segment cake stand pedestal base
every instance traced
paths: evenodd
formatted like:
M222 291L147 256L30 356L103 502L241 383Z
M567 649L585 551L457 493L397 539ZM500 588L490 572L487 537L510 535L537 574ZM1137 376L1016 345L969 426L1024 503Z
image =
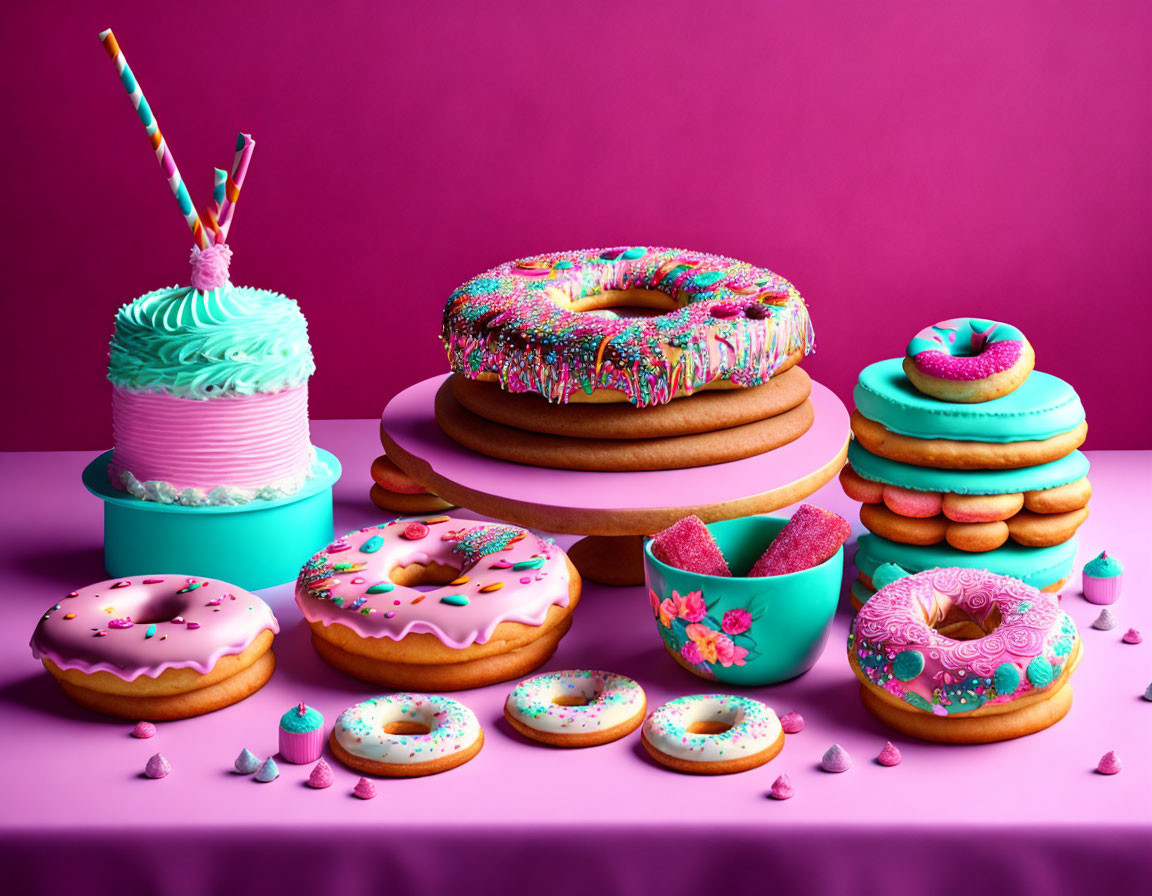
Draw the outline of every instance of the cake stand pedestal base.
M850 431L848 413L837 397L820 383L812 382L813 426L797 440L763 454L727 463L695 468L636 472L575 471L522 465L492 458L464 448L440 431L434 412L434 399L445 375L418 382L392 398L381 416L381 440L389 458L417 482L447 502L508 522L549 532L585 535L568 551L576 568L589 580L612 585L643 584L642 539L693 513L708 522L773 511L804 499L837 475L845 461Z
M333 539L332 487L342 473L339 461L331 454L317 448L317 456L328 466L328 474L314 477L296 494L280 499L232 506L186 506L141 500L112 487L107 472L112 452L104 452L88 465L81 476L85 487L104 502L105 568L111 577L180 573L222 580L250 591L294 581L305 560Z

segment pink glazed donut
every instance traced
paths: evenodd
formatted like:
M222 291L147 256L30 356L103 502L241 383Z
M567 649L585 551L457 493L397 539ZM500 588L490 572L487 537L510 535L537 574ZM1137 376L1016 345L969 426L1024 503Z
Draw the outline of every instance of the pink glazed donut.
M1080 639L1073 620L1057 606L1056 599L1016 579L980 570L954 567L930 570L897 579L873 594L853 620L847 650L866 708L884 723L906 734L941 742L978 743L1019 737L1050 726L1065 715L1073 702L1069 680L1080 659Z
M1034 368L1035 356L1031 345L1019 330L1011 325L982 319L958 318L943 321L921 330L908 344L903 367L906 376L921 393L943 401L963 403L983 402L1009 394L1022 384Z
M67 697L94 711L125 718L164 720L199 715L238 702L263 686L271 676L276 662L271 646L279 625L268 605L255 595L227 583L179 575L146 575L131 579L103 581L69 593L43 615L31 638L32 653L59 682Z
M516 526L443 516L366 527L339 538L304 564L296 585L296 600L311 629L313 644L325 662L359 679L401 690L423 692L470 688L521 677L548 660L571 624L571 615L581 593L581 578L565 554L554 542Z

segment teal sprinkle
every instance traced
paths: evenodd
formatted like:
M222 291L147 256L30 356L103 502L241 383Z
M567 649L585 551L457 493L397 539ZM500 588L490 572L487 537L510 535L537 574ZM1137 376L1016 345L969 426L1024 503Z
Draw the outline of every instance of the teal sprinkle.
M932 704L919 695L913 692L909 692L905 694L903 699L911 705L928 712L932 712Z
M1019 685L1021 676L1019 668L1013 663L1006 662L999 665L994 674L993 683L998 695L1008 696L1014 693Z
M1022 601L1017 607L1017 613L1022 615L1028 612L1032 608L1033 604L1027 601Z
M625 259L632 260L642 257L647 253L647 247L633 247L624 251L620 257Z
M146 630L145 635L145 639L151 639L156 633L158 627L154 624L150 624Z
M177 593L185 593L193 591L198 589L202 587L202 583L191 583Z
M374 536L364 542L360 548L360 552L368 554L377 552L383 546L384 542L383 538L379 536Z
M343 606L346 600L342 597L333 597L332 602L337 606Z
M469 605L470 602L468 598L460 594L454 594L452 595L447 595L440 598L440 603L446 604L452 606L463 607Z
M366 593L373 594L386 593L392 591L395 587L393 583L385 581L383 581L373 585L368 588Z
M1051 663L1042 656L1033 659L1029 664L1027 668L1027 677L1032 686L1038 689L1045 687L1052 682L1053 674L1053 669Z
M692 280L697 285L704 287L712 286L722 280L727 276L727 271L705 271Z
M909 681L920 675L924 668L925 662L923 654L916 650L905 650L897 655L893 663L893 674L901 681Z
M531 569L538 569L542 568L545 562L544 558L540 557L518 562L512 565L512 569L515 571Z

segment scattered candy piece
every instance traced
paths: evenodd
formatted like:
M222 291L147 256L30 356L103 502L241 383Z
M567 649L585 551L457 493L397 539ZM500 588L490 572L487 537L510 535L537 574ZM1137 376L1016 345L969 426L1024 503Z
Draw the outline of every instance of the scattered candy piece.
M334 780L334 775L332 769L322 757L315 765L310 774L307 782L310 787L318 789L330 787Z
M881 563L872 574L872 580L873 588L878 591L900 578L907 577L910 573L894 563Z
M411 522L405 528L401 536L408 540L418 540L427 537L430 531L428 526L419 522Z
M1143 640L1142 634L1136 628L1130 628L1122 637L1123 643L1132 644L1140 644Z
M170 763L160 752L150 757L147 762L145 769L145 775L150 778L155 779L159 779L165 777L170 773L171 769Z
M156 733L156 728L154 724L147 721L139 721L135 726L133 730L132 735L137 738L152 738Z
M353 794L357 797L364 800L373 799L376 795L376 789L374 783L365 777L361 777L353 789Z
M833 773L839 773L847 771L852 765L852 761L846 750L838 744L833 744L824 754L821 761L821 766L825 771Z
M781 774L774 782L769 793L772 799L781 800L791 799L794 795L794 788L786 774Z
M802 504L748 573L748 577L782 575L814 567L826 561L833 556L851 535L851 528L843 518L836 514L813 505Z
M1096 619L1091 625L1092 628L1105 631L1112 630L1116 625L1116 620L1111 610L1105 607Z
M708 575L731 577L732 573L723 555L709 530L698 516L688 516L660 532L652 539L652 553L658 560L678 569Z
M263 783L267 783L276 779L279 775L279 770L274 758L269 757L259 766L254 779Z
M259 768L261 763L257 756L245 747L238 756L234 764L236 771L241 774L248 775L252 774Z
M902 756L899 749L889 741L883 747L877 757L877 762L881 765L888 767L896 766L902 762Z
M805 727L805 722L802 716L797 712L794 711L784 714L780 719L781 726L785 733L792 734L802 731Z
M1120 772L1123 766L1121 761L1114 751L1109 751L1100 760L1097 767L1097 772L1106 775L1114 775Z
M1152 683L1150 683L1146 689L1143 695L1143 699L1147 701L1152 702Z

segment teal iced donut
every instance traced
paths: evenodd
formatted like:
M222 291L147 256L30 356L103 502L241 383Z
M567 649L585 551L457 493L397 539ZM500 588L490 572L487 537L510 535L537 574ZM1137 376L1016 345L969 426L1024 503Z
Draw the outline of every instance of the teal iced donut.
M903 371L901 359L890 359L870 364L860 374L852 395L857 410L866 417L881 424L891 432L915 438L1005 443L1048 439L1074 429L1085 420L1085 411L1075 390L1062 379L1036 371L1015 391L998 399L976 404L944 403L916 390Z
M1017 328L1007 324L983 319L958 318L943 321L921 330L909 343L903 368L908 378L921 393L943 401L966 403L984 402L1009 394L1023 384L1034 367L1035 356L1029 342Z
M870 578L882 563L894 563L910 573L945 567L978 568L1019 579L1040 590L1050 590L1069 576L1072 570L1079 542L1074 537L1063 543L1052 547L1025 547L1010 541L995 550L976 553L962 551L945 544L924 546L903 544L869 533L859 537L855 564L860 573Z

